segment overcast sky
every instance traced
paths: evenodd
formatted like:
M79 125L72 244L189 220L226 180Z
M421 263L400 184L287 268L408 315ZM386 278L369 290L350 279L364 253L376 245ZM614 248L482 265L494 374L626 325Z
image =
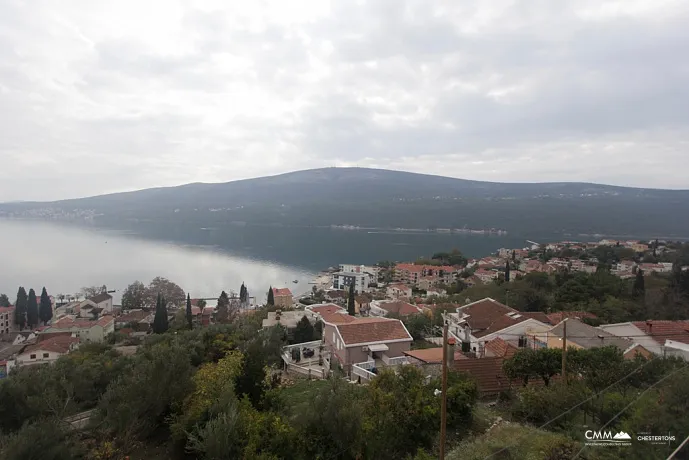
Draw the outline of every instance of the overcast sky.
M35 0L0 0L0 200L55 199L200 181L217 182L327 166L369 166L494 181L587 181L650 187L689 188L689 1L685 0L498 1L438 0L315 1Z

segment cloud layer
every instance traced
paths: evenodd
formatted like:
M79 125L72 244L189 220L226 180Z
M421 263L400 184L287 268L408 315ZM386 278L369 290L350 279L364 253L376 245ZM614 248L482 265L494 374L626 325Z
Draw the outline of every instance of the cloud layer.
M106 2L0 0L0 200L54 199L199 181L225 181L321 166L371 166L496 181L531 181L580 180L639 186L689 188L689 178L681 168L689 158L689 64L684 56L689 48L689 2L682 0L580 0L563 3L543 0L435 1L416 0L249 2L155 0Z

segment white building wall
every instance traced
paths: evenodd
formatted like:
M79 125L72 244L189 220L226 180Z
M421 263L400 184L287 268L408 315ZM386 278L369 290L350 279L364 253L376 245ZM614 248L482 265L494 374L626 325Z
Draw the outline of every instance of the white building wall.
M15 364L18 365L23 365L44 364L53 362L59 358L62 354L56 352L43 350L37 350L29 352L23 353L17 356Z

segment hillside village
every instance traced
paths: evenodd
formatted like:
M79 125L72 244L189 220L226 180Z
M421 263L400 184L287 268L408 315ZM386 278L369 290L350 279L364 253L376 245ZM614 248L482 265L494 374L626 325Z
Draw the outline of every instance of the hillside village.
M664 242L651 242L603 240L595 243L564 242L513 249L501 249L491 256L467 260L457 251L437 254L431 259L405 263L382 262L374 266L342 264L308 294L295 299L288 287L272 288L268 294L267 315L263 322L263 328L284 327L290 342L283 349L284 371L322 379L338 368L354 381L364 383L372 379L381 369L406 365L419 366L438 371L442 356L442 325L447 322L452 340L452 367L476 376L482 394L495 394L512 384L503 371L503 362L521 348L541 349L562 347L565 320L569 326L568 346L583 349L613 345L629 358L656 354L689 358L689 321L647 318L643 320L605 323L594 312L579 310L524 311L509 305L509 285L532 274L583 273L590 274L605 270L621 279L656 276L688 268L661 260L674 250ZM124 309L114 304L111 294L103 292L86 299L57 305L51 296L55 314L49 323L29 330L17 330L12 306L0 308L0 378L8 375L14 367L50 363L78 348L81 343L117 343L123 351L133 350L153 329L155 310L151 308ZM216 306L207 306L203 299L189 299L193 327L206 327L221 321ZM462 293L482 284L506 286L507 298L462 298ZM186 322L183 305L170 304L167 315L171 325ZM252 314L256 307L232 301L232 314Z
M467 260L458 249L409 262L382 261L375 265L344 264L318 275L307 292L295 294L286 286L271 287L260 305L243 284L238 294L223 291L218 298L190 298L176 283L157 277L147 286L137 281L127 287L118 306L105 286L85 288L83 298L19 290L15 306L0 294L0 406L13 417L0 419L0 425L14 436L6 449L25 449L34 429L50 430L54 445L82 446L79 439L88 438L90 458L119 458L149 448L135 458L180 458L192 451L200 458L246 458L263 449L282 459L286 452L300 452L293 458L406 458L420 450L436 453L441 413L446 412L451 459L476 459L509 449L511 458L525 458L543 448L530 443L547 438L550 458L569 458L586 445L577 433L594 422L600 426L623 404L635 404L640 412L629 413L617 426L638 436L647 428L643 420L664 421L668 434L684 433L686 422L680 415L689 402L682 388L689 354L689 272L686 268L689 244L603 241L595 244L569 242L501 250L483 259ZM251 439L232 430L215 432L227 417L235 413L252 433ZM337 439L352 407L357 407L357 428L340 443ZM636 458L652 458L657 452L635 440ZM203 419L222 397L231 398L209 422ZM561 414L571 414L547 431L536 427ZM228 442L221 456L208 455L222 439ZM580 405L605 391L605 404ZM417 430L419 436L400 443L400 434ZM29 307L24 316L16 310L28 301ZM399 420L399 425L386 431L390 419ZM447 396L447 408L441 409L440 394ZM648 392L650 404L636 401ZM613 392L608 386L629 379ZM443 377L448 378L446 394L441 391ZM664 415L648 415L661 406ZM345 445L353 454L339 455ZM677 444L668 443L662 451L674 449ZM154 436L158 428L170 434Z

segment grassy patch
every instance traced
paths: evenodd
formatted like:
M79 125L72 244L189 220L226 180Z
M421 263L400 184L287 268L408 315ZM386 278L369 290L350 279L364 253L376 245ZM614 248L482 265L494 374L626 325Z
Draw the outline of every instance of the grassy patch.
M292 385L281 387L278 392L279 396L284 402L287 413L292 414L303 413L307 411L312 410L311 406L316 395L320 390L329 384L329 380L313 380L299 379Z

